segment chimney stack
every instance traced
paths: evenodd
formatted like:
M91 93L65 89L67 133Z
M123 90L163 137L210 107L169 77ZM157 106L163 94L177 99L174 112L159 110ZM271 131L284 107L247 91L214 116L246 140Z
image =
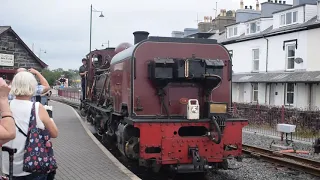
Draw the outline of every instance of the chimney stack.
M283 4L286 4L286 1L283 1Z
M149 33L145 31L137 31L133 33L134 37L134 44L136 44L148 38Z
M259 11L260 11L259 2L258 0L256 2L256 10Z
M250 4L250 9L252 9L252 6Z
M277 0L275 0L275 3L278 3Z
M244 4L243 1L244 0L241 0L240 3L240 9L243 9Z
M247 9L247 6L245 6L245 9Z

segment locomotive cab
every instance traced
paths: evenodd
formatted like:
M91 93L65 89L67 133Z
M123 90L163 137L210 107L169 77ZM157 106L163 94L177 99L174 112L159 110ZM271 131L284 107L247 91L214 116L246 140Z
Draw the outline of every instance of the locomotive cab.
M200 114L200 118L209 118L213 115L210 113L216 113L221 112L221 108L216 108L217 106L210 101L210 96L212 91L220 86L222 81L223 73L224 61L217 59L201 59L192 57L194 58L188 59L155 59L149 62L148 66L149 78L150 80L158 91L162 91L168 84L173 83L179 84L188 83L196 84L202 91L204 95L204 105ZM224 114L227 108L225 105L225 109Z

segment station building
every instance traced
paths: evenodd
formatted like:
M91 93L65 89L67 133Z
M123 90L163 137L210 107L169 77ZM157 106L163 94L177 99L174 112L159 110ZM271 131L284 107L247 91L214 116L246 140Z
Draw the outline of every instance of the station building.
M34 68L40 71L48 66L34 54L34 53L23 41L10 26L0 26L0 77L1 77L10 81L12 80L16 70L19 68Z

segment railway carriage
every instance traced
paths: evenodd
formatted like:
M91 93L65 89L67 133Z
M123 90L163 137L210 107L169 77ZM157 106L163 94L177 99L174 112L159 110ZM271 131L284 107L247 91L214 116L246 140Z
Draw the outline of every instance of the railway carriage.
M234 157L241 160L242 150L242 128L248 124L246 119L233 118L228 110L231 105L231 90L232 68L230 56L226 48L215 40L211 39L173 38L167 37L150 37L148 32L140 31L134 33L134 45L125 42L115 49L115 54L102 71L95 68L90 68L93 83L87 87L93 92L86 100L82 101L81 109L82 113L96 128L98 132L107 143L114 144L124 156L131 160L138 161L140 166L151 168L156 172L162 167L167 167L172 170L179 173L205 172L214 168L227 168L227 158Z

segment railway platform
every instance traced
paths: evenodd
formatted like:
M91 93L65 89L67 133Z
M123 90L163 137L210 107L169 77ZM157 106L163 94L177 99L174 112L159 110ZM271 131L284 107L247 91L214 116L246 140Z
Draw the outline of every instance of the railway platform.
M136 180L140 179L119 162L94 136L90 131L84 121L71 106L55 101L50 101L49 105L53 106L53 114L54 120L59 130L58 138L53 139L53 146L58 165L57 173L55 179L60 180L86 180L90 179L95 180Z

